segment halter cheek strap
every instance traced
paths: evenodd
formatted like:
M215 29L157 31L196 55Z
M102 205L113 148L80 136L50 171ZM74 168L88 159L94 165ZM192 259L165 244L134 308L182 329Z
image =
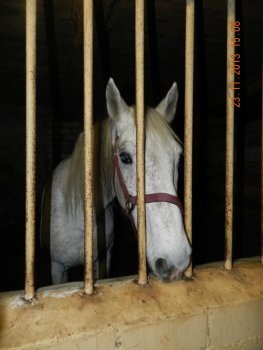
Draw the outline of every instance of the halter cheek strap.
M137 204L137 196L131 196L129 193L124 181L121 171L117 154L114 154L114 165L118 178L123 194L125 198L126 204L125 203L126 208L126 212L129 216L130 215ZM175 205L179 207L183 214L183 210L182 205L180 200L177 196L166 193L159 193L145 194L145 203L164 202L170 203ZM114 179L114 187L115 185L115 178ZM115 172L114 171L114 175L115 177ZM116 189L115 192L116 194Z

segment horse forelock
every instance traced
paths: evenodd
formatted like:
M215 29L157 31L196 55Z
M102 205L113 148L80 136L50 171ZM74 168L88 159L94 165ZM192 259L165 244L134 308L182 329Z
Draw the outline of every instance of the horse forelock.
M174 151L182 152L182 142L173 130L165 119L156 109L149 107L146 114L146 140L150 142L151 146L159 146L159 143L164 147L170 148ZM156 138L159 138L160 142L156 144Z

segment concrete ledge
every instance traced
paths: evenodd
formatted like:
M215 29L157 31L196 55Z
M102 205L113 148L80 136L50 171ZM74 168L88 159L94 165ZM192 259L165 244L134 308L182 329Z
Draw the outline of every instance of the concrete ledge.
M23 301L23 292L0 293L0 349L94 349L98 350L119 349L147 349L151 350L200 349L263 349L263 266L258 262L250 261L236 264L232 271L225 271L221 266L197 268L194 272L194 280L189 282L183 281L167 284L161 283L152 277L148 286L140 286L132 279L100 281L96 287L96 293L92 296L83 295L81 282L48 288L39 289L35 302L30 303Z

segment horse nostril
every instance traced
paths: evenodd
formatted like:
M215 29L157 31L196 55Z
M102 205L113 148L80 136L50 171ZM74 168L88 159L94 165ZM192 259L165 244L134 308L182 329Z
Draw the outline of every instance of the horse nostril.
M178 280L182 278L182 271L173 266L169 266L166 260L162 258L158 258L155 262L155 271L159 279L163 281L168 282L175 280Z
M161 258L160 258L156 260L155 264L155 268L158 274L163 277L163 278L168 277L169 271L168 265L166 260Z

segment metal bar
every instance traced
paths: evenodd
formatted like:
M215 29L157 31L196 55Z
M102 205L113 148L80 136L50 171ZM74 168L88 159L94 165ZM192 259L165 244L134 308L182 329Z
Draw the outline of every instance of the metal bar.
M234 81L233 60L234 49L233 42L233 24L235 20L235 0L228 0L227 7L227 71L226 94L226 172L225 205L225 269L230 270L232 269L232 250L233 228L233 197L234 155L234 111L233 100L234 94L233 85Z
M144 112L144 0L136 0L135 5L135 41L136 63L136 140L137 162L137 193L138 197L137 208L138 242L139 269L138 274L138 280L139 284L147 284L146 251L146 230L145 207L145 178L144 167L145 137Z
M194 0L186 0L186 16L185 61L185 102L184 135L184 205L185 227L190 243L192 243L192 171L193 135L193 92L194 70L193 71L194 63L194 18L195 4ZM192 277L192 263L184 274L188 277Z
M26 258L25 281L25 299L29 300L33 298L35 293L34 276L35 248L35 180L36 170L35 166L36 160L36 0L27 0L26 3L26 210L26 222L25 226L26 232Z
M93 0L84 0L83 8L84 36L84 212L85 234L85 245L84 249L85 253L85 264L84 287L84 292L87 294L93 294L93 191L92 193L93 185L93 165L92 167L93 159L92 157L93 153Z

